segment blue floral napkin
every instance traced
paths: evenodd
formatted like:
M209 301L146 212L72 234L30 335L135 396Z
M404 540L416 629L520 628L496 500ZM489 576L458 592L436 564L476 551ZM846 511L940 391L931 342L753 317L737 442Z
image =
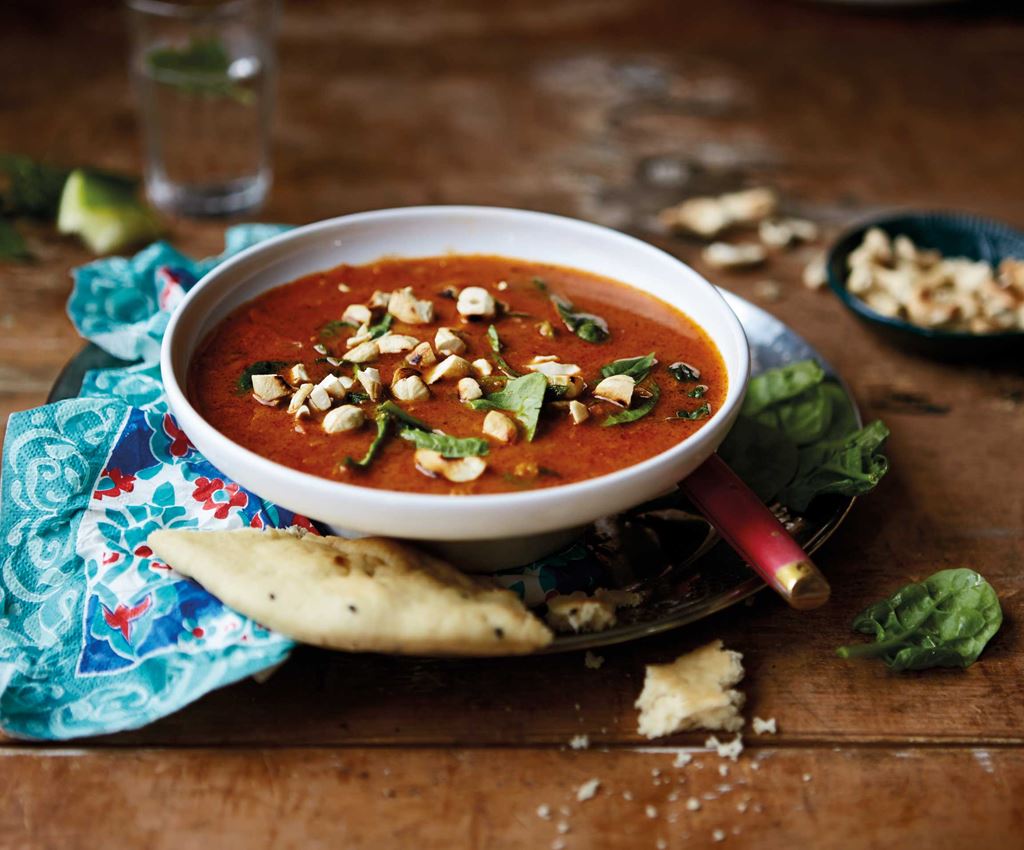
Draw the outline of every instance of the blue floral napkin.
M195 583L178 577L145 546L150 531L160 528L312 527L308 521L258 497L220 473L194 448L168 411L157 362L161 337L171 312L195 281L226 257L284 229L276 225L244 225L228 230L223 255L195 262L161 241L131 258L104 258L76 270L67 312L80 333L117 357L142 360L141 364L86 373L80 397L13 415L8 424L0 478L0 730L17 737L55 740L134 729L175 711L209 691L274 666L286 658L293 643L228 608ZM592 588L598 574L584 547L578 544L544 561L495 576L531 604L539 604L552 592Z

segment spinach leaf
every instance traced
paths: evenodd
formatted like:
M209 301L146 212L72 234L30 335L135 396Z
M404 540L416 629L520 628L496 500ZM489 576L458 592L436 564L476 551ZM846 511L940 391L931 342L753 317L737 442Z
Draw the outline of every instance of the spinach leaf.
M890 432L881 421L875 421L864 428L840 439L817 442L800 449L798 470L793 480L779 495L779 500L794 510L804 511L814 497L828 492L852 496L867 492L875 487L888 468L888 459L880 452Z
M821 439L828 440L836 440L844 437L858 430L858 425L853 406L844 390L836 382L826 381L821 386L821 391L825 399L831 405L831 414L829 428Z
M470 456L484 456L488 454L489 444L485 439L477 438L459 438L411 427L400 427L398 433L401 438L413 443L418 448L427 449L438 452L445 458L456 458Z
M780 431L800 446L810 444L824 438L828 432L832 421L833 405L824 385L818 385L783 403L772 405L756 415L757 420Z
M695 421L709 417L711 413L711 408L709 403L706 402L691 411L683 410L677 410L675 415L669 419L675 419Z
M551 298L567 328L585 341L592 343L602 343L611 335L606 320L598 315L576 311L572 303L560 296L552 295Z
M504 389L467 403L475 409L510 411L523 426L527 441L532 441L535 434L538 419L547 387L547 378L539 373L533 373L509 380Z
M347 393L347 400L352 403L359 404L371 400L371 397L367 393L361 392L350 392Z
M920 670L938 666L966 668L976 661L987 643L997 632L1002 622L1002 612L996 592L983 577L973 570L959 568L938 571L923 582L909 584L887 599L870 606L853 621L853 630L875 636L875 643L840 647L836 653L843 658L881 657L893 671Z
M394 317L388 312L379 322L368 327L368 331L372 339L378 338L389 331L393 323Z
M394 416L383 404L377 407L375 419L377 432L363 458L356 460L350 456L346 457L344 464L351 468L364 469L368 468L376 457L387 437L388 427Z
M688 397L698 399L703 398L706 394L709 388L705 385L697 385L687 393Z
M539 277L534 276L532 280L534 287L539 291L545 294L549 293L548 292L548 286L545 280Z
M395 419L410 426L423 430L430 431L431 427L423 421L411 415L398 405L392 401L388 400L378 406L378 411L382 411L387 413Z
M288 365L286 361L257 361L244 368L236 383L236 392L240 395L244 394L252 390L252 375L277 373L281 369Z
M56 218L64 185L71 170L51 166L34 160L27 156L11 154L0 154L0 213L10 216L27 216L51 220Z
M677 362L669 365L668 370L678 382L694 382L700 380L700 372L690 365L684 362Z
M631 423L649 414L657 404L661 393L660 388L653 380L650 386L651 396L641 404L634 408L618 412L610 415L602 422L602 426L611 426Z
M23 239L11 222L4 218L0 218L0 260L24 260L29 259L31 255Z
M346 328L351 329L355 327L350 323L342 320L332 320L322 325L318 330L318 335L321 341L327 341L336 337Z
M764 502L769 503L791 481L798 467L799 457L797 446L781 432L760 422L755 418L740 416L718 450L719 455Z
M487 337L489 345L493 353L493 357L500 370L508 376L513 378L517 377L521 374L511 368L502 355L503 344L494 325L489 325L487 333Z
M637 382L644 380L650 372L656 362L655 353L651 352L646 356L621 359L612 362L602 367L600 373L603 379L614 375L623 374L633 378Z
M793 398L822 382L825 376L821 366L812 360L805 360L777 368L771 369L751 379L742 410L745 415L756 415L770 405Z

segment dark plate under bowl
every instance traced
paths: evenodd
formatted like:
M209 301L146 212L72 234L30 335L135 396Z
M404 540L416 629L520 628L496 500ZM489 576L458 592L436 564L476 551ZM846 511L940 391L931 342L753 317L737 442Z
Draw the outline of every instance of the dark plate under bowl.
M891 236L906 235L920 248L939 250L944 256L983 260L996 267L1006 257L1024 259L1024 234L998 222L958 213L908 213L891 214L865 221L845 232L832 246L827 257L827 270L830 287L847 307L888 340L930 356L952 359L984 359L1024 351L1024 330L985 334L924 328L900 319L880 315L846 288L849 254L860 245L868 228L877 227Z

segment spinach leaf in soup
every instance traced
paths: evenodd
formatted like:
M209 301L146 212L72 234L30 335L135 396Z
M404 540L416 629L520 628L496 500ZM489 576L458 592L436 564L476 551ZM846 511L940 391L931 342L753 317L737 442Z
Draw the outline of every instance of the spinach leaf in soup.
M350 468L365 469L370 466L382 447L387 437L389 426L394 417L390 411L383 405L377 407L375 419L377 431L363 458L356 460L350 456L345 459L344 464Z
M327 322L318 329L318 336L321 341L328 341L336 337L346 329L355 329L351 323L340 320L332 320Z
M795 510L804 511L816 496L829 493L838 493L849 496L859 495L873 489L888 469L888 460L881 451L890 432L881 421L875 421L858 431L839 439L813 443L800 449L798 469L793 479L779 494L780 502Z
M700 371L695 367L684 362L677 362L668 366L668 370L677 381L682 382L695 382L699 380L701 375Z
M711 408L710 403L706 402L692 410L677 410L675 414L671 419L695 421L707 418L711 415Z
M431 428L427 423L417 418L410 414L393 401L388 400L379 405L378 410L386 413L394 419L405 424L418 429L429 431Z
M240 396L252 390L252 379L253 375L272 374L276 373L289 364L284 361L277 361L266 360L255 362L244 368L237 381L236 391Z
M417 448L427 449L438 452L445 458L457 458L471 456L484 456L488 454L490 444L483 438L459 438L406 426L400 426L398 433L401 438L413 443Z
M620 359L603 366L600 371L602 378L606 378L615 375L622 374L631 377L638 383L646 378L656 363L655 353L652 352L645 356Z
M652 381L649 387L651 396L636 407L618 412L610 415L601 423L603 427L627 424L636 421L650 413L659 401L661 392L658 384Z
M840 647L836 653L843 658L881 657L893 671L920 670L938 666L966 668L975 662L990 639L996 634L1002 622L1002 612L996 592L983 577L973 570L959 568L939 571L922 582L907 585L887 599L870 606L853 621L853 630L875 637L875 643Z
M494 325L488 326L487 336L488 342L493 354L493 359L500 370L507 376L512 378L519 377L520 373L512 369L506 361L502 354L504 346Z
M368 327L368 332L370 335L371 339L379 338L389 331L393 323L394 317L388 312L379 322Z
M822 382L826 375L819 364L812 360L805 360L777 368L771 369L751 379L749 383L746 397L741 412L746 415L756 415L772 404L791 399Z
M611 334L606 320L595 314L576 311L573 304L562 296L552 295L551 300L557 309L562 320L569 330L585 341L592 343L601 343L608 339Z
M546 377L538 372L508 380L504 389L467 403L474 409L509 411L522 424L527 441L533 441L540 412L548 385Z

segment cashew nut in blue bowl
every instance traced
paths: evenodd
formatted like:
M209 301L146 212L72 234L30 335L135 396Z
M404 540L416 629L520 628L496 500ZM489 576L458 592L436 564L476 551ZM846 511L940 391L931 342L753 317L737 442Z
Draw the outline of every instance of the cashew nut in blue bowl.
M944 358L986 358L1024 351L1024 234L1000 223L960 213L906 212L877 217L847 230L834 244L826 257L829 286L849 309L888 340L927 355Z

